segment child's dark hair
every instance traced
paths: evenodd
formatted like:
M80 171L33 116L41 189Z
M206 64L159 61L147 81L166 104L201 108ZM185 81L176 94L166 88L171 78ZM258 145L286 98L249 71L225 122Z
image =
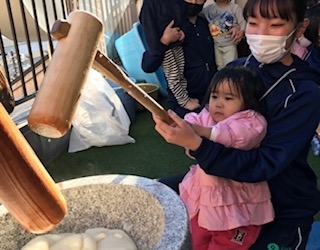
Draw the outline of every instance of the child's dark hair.
M212 92L213 92L218 88L220 84L224 84L226 82L234 87L238 95L243 97L245 107L244 110L251 109L256 111L264 115L264 106L263 102L259 100L265 92L265 88L263 83L261 79L255 71L242 65L228 65L219 71L215 73L211 81L205 96L204 102L204 106L208 104Z
M320 38L319 34L320 18L320 4L317 4L311 7L312 8L307 9L305 16L307 18L311 21L310 22L304 34L304 35L306 38L317 46L320 47Z
M244 8L243 14L246 21L249 17L255 17L255 11L257 6L259 6L259 11L262 17L269 19L277 17L288 21L291 20L298 23L303 21L307 4L307 0L248 0Z

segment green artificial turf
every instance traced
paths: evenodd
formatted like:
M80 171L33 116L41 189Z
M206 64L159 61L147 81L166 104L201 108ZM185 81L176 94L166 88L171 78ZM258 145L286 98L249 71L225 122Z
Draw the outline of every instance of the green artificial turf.
M183 148L166 143L164 139L154 130L154 125L149 112L144 111L137 113L135 123L131 124L130 134L136 141L135 143L115 146L96 147L92 147L84 151L80 151L75 153L63 153L46 167L48 171L56 181L60 181L78 177L103 174L125 174L142 176L150 178L158 178L162 176L174 174L188 171L189 167L194 161L186 156Z
M195 162L186 156L183 148L172 145L166 142L154 129L154 123L149 112L146 111L142 112L138 112L136 116L136 121L131 125L130 134L136 141L136 143L116 146L93 147L86 150L74 153L63 153L46 167L48 171L56 182L86 176L106 174L121 174L136 175L151 178L157 178L168 175L180 173L188 171L189 166ZM314 157L311 152L308 157L309 162L315 171L318 177L318 185L320 189L320 157ZM320 221L320 212L315 218Z

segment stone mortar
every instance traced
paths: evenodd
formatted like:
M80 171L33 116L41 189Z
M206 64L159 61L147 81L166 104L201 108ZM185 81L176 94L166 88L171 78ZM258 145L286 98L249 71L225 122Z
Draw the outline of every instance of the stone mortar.
M101 227L113 229L123 229L135 242L138 249L147 250L151 249L160 250L191 249L190 242L188 216L184 205L175 192L166 186L154 180L142 177L126 175L102 175L81 178L65 181L58 184L62 191L67 201L68 207L68 212L60 224L53 230L47 233L64 233L71 232L80 233L90 228ZM0 250L12 250L19 249L36 235L23 229L12 217L3 206L0 206Z

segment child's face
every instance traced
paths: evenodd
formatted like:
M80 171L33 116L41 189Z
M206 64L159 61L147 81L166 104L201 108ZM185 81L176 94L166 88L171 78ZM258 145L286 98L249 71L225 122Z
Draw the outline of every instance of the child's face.
M224 82L218 85L217 89L213 92L211 93L209 101L209 112L212 118L217 122L219 122L234 114L235 113L240 111L244 109L244 102L242 96L239 96L239 95L233 85L228 83L227 81Z

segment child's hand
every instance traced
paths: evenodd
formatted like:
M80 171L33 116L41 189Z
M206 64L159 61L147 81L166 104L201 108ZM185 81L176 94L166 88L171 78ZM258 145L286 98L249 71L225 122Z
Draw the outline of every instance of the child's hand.
M240 26L238 25L234 25L233 28L232 26L228 32L228 35L230 35L232 39L236 36L237 32L240 30Z
M238 28L233 29L233 27L230 31L232 30L231 35L233 43L237 45L241 40L241 38L242 40L244 36L244 32L243 30L239 30Z
M153 120L156 122L155 129L167 142L195 151L200 145L203 139L197 135L189 124L189 123L184 120L178 116L174 111L168 110L169 117L175 122L170 125L166 123L159 118L153 115Z
M211 128L209 127L202 126L197 124L193 124L189 123L192 128L197 135L202 137L206 137L204 138L210 139L211 132Z
M171 20L171 21L167 26L164 31L160 40L161 43L165 45L169 45L171 43L178 41L183 41L185 37L185 35L183 31L178 27L173 27L174 23L174 20Z
M189 110L192 111L200 107L199 100L194 98L190 98L187 103L183 106L184 108Z
M194 159L196 158L190 155L190 150L186 148L185 149L185 153L189 158Z

